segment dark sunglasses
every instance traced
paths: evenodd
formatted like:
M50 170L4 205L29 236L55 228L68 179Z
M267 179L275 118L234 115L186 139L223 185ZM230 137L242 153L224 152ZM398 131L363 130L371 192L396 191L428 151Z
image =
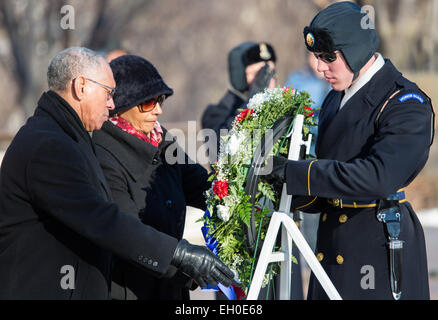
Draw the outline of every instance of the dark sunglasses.
M166 96L164 95L162 95L158 97L147 101L137 106L139 111L143 113L145 112L149 112L155 109L156 105L159 104L161 106L166 98Z
M341 52L337 50L333 52L330 52L314 53L315 58L318 59L319 59L327 63L331 63L337 60L337 53Z

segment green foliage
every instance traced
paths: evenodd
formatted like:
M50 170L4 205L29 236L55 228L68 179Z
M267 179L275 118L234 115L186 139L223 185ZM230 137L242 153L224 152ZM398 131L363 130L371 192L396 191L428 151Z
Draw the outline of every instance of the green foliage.
M247 245L245 233L245 228L249 227L251 217L254 212L255 228L260 231L260 240L264 240L269 223L271 211L267 207L267 202L271 202L274 208L278 208L280 196L270 184L259 180L255 202L257 206L253 208L250 201L251 197L244 192L247 176L248 168L252 161L253 154L263 136L274 124L278 119L287 114L301 114L305 116L303 132L307 136L310 126L315 125L313 111L309 107L312 103L307 92L299 92L286 88L269 89L253 97L248 104L248 108L253 110L244 109L241 114L236 117L229 135L222 138L220 156L217 163L212 167L215 171L209 180L215 182L219 181L228 183L228 195L220 199L211 189L207 193L207 204L211 217L202 219L209 228L209 235L213 236L219 242L218 253L220 259L230 267L238 272L242 287L245 291L249 287L255 260ZM281 138L275 142L270 154L281 154L287 157L289 150L289 139ZM278 272L279 268L278 264L273 264L272 273ZM292 261L296 262L295 256Z

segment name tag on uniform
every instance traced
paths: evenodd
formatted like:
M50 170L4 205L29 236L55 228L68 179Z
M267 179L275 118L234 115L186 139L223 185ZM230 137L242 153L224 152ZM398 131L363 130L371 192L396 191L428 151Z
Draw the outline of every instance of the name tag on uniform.
M405 102L407 100L411 99L415 99L419 101L420 103L424 103L424 99L419 95L414 93L409 93L402 96L398 99L401 102Z

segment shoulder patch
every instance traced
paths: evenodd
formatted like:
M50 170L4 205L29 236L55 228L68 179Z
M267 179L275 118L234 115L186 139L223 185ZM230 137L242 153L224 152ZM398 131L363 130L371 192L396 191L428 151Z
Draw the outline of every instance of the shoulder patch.
M401 102L404 102L411 99L414 99L420 102L420 103L424 103L424 98L419 95L420 94L412 93L409 93L405 94L397 99Z

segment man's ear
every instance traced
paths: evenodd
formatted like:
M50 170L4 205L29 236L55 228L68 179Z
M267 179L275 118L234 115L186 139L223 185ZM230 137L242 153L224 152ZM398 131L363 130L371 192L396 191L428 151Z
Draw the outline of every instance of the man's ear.
M73 79L72 84L72 94L75 99L79 100L79 101L83 99L85 94L85 85L86 81L85 77L81 76L76 77L78 78Z

